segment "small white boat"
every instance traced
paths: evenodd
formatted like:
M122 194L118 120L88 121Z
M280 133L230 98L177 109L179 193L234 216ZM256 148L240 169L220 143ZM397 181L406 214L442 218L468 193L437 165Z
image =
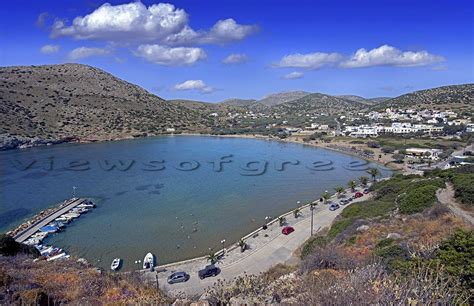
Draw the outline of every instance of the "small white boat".
M111 270L115 271L119 269L121 264L121 260L120 258L116 258L112 261L111 266Z
M63 253L58 254L51 257L47 258L47 261L51 261L59 259L63 257L64 257L68 258L66 253L63 252Z
M143 265L143 269L153 269L153 268L155 264L155 256L151 253L147 253L145 257L144 258Z

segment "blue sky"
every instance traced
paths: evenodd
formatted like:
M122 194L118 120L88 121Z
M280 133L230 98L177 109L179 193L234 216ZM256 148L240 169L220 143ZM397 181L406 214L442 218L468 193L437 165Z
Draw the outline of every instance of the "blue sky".
M395 96L416 90L452 84L470 83L474 82L474 14L472 1L419 1L415 0L373 1L297 1L283 0L171 1L167 2L149 1L108 1L108 5L96 0L78 1L31 1L17 0L4 3L0 15L0 66L53 64L75 62L96 66L130 82L137 84L166 99L181 98L215 102L232 97L259 99L269 93L292 90L302 90L332 94L356 94L366 97Z

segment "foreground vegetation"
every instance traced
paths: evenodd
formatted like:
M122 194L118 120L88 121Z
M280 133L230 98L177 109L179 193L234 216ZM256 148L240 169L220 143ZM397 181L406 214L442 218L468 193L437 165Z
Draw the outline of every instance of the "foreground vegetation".
M454 182L473 172L469 167L428 173L424 177L397 175L391 179L375 183L371 188L375 195L372 199L346 207L330 228L322 234L312 237L301 249L301 263L292 267L281 265L260 276L245 276L228 283L219 283L208 292L217 301L227 303L276 302L314 304L473 304L474 292L474 231L451 213L447 208L436 202L436 190L444 187L446 182Z

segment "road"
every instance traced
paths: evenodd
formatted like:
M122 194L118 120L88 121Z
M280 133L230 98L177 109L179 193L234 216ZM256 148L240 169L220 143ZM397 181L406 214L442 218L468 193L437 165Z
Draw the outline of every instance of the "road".
M474 226L474 217L466 211L460 208L458 203L456 201L454 195L454 190L451 184L447 183L445 189L439 189L436 194L437 198L439 202L445 205L457 216Z
M237 276L245 274L258 274L266 271L277 264L281 263L296 262L298 258L294 257L294 253L310 236L311 215L309 207L301 210L302 216L295 220L292 215L287 217L295 231L289 235L285 235L281 234L281 228L277 222L271 225L268 230L260 232L258 246L252 242L252 238L248 240L251 249L241 253L239 248L231 250L217 266L221 269L221 273L216 277L212 277L202 280L199 279L197 275L198 270L209 264L205 259L200 259L180 264L166 266L164 271L158 273L154 272L147 272L146 278L151 282L156 282L156 274L158 274L158 280L160 288L169 294L175 296L179 295L183 293L189 296L194 296L202 294L206 288L210 287L218 280L223 280L228 281L233 279ZM323 204L319 204L314 213L314 226L315 232L329 226L333 221L341 212L343 207L335 211L329 211L328 205ZM171 285L167 284L166 279L174 271L184 271L190 274L190 279L185 283L180 283ZM367 199L368 195L353 201L353 203ZM269 237L264 237L265 233ZM267 238L267 242L262 240Z
M87 201L86 199L77 198L67 201L69 203L39 221L33 224L27 229L21 233L15 236L14 239L18 242L22 242L26 241L29 237L38 231L41 227L45 226L53 221L60 216L66 213L70 210L78 205Z

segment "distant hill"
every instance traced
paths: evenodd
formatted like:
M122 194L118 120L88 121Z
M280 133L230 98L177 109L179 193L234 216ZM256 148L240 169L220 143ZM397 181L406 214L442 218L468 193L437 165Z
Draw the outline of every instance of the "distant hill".
M156 134L165 132L166 128L174 128L184 131L200 131L211 125L200 113L176 104L168 103L138 86L127 82L99 69L90 66L77 64L64 64L60 65L0 67L0 134L5 133L23 136L55 139L74 136L80 139L109 139L119 137L136 136L149 133Z
M309 92L301 91L291 91L289 92L284 92L272 94L258 101L259 104L266 106L273 106L288 102L295 100L296 100L310 94Z
M357 102L368 105L373 105L384 101L390 99L389 97L383 97L369 98L365 98L360 96L354 95L338 95L334 97L336 97L351 101Z
M323 113L328 114L332 114L351 111L361 110L367 106L363 103L357 102L344 99L329 95L318 93L314 93L289 102L277 105L271 108L271 112L280 112L288 114L319 114Z
M220 104L229 106L246 107L256 103L257 101L253 99L247 99L229 98L231 99L227 99L219 103Z
M368 100L369 100L374 104L375 104L386 101L387 100L391 99L391 97L377 97L373 98L369 98Z
M463 108L472 110L474 106L474 84L464 84L462 85L456 85L446 86L424 90L417 91L384 101L373 107L376 109L380 109L390 107L413 108L418 109L422 108L439 109L441 110L446 109L456 109Z

